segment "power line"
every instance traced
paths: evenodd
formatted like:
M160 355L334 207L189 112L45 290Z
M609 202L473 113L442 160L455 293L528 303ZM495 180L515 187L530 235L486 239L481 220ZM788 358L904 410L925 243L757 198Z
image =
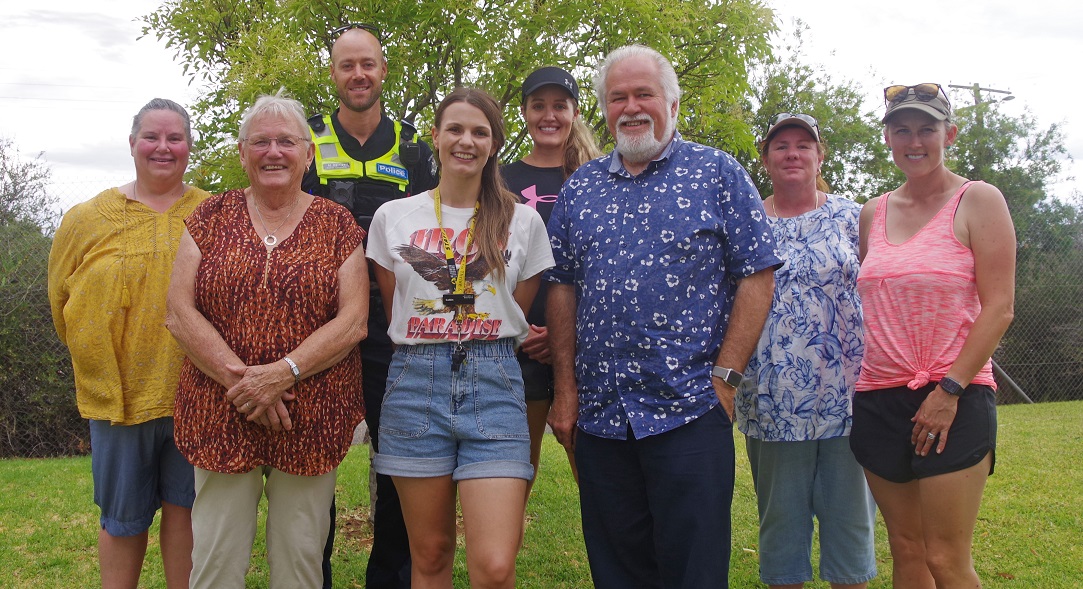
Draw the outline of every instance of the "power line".
M0 100L15 100L38 101L54 101L80 103L102 103L131 104L137 101L131 100L111 100L84 98L59 98L37 97L0 96Z
M110 89L111 90L133 90L133 87L101 86L91 85L69 84L38 83L32 82L0 82L0 85L25 86L61 87L72 88Z

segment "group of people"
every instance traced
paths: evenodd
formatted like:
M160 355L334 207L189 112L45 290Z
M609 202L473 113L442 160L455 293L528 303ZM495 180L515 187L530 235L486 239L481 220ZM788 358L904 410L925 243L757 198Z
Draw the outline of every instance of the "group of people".
M471 587L514 587L526 506L547 422L565 450L579 487L583 532L594 586L606 589L728 587L735 422L745 438L760 515L760 576L770 587L799 587L812 579L813 519L820 525L820 576L836 588L861 588L876 575L872 523L878 506L887 525L896 588L979 587L969 553L983 486L993 468L996 422L989 358L1012 317L1015 233L1001 192L948 171L943 160L957 133L947 96L937 84L886 88L885 139L906 183L863 206L831 193L820 174L827 146L817 120L804 113L782 113L773 120L759 147L774 193L763 200L744 169L726 152L685 140L677 129L681 89L672 64L654 49L632 44L614 51L599 65L592 86L616 148L603 156L579 114L579 85L567 70L544 66L523 79L521 111L533 146L522 160L500 167L506 136L500 105L482 89L458 88L438 104L430 146L383 112L380 95L388 71L377 27L350 24L336 31L330 68L340 108L308 119L299 103L282 95L262 96L244 113L236 145L250 186L213 196L182 183L193 138L187 113L174 102L155 98L136 114L129 140L137 179L71 209L57 232L50 260L49 293L58 334L71 350L80 413L90 421L95 502L101 507L100 556L102 587L136 587L154 514L162 509L161 544L168 587L243 587L256 531L258 501L267 498L266 538L271 587L330 587L337 471L360 421L366 420L374 451L374 538L364 585L374 589L451 587L460 504Z

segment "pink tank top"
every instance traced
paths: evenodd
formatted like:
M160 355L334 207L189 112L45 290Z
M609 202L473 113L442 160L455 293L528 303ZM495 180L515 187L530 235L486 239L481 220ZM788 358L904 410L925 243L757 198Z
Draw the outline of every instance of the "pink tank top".
M890 193L884 195L878 202L868 237L867 254L861 266L857 284L863 307L865 326L865 351L856 390L865 391L903 386L915 389L944 377L957 357L980 310L980 304L977 293L973 252L956 238L953 228L954 216L964 192L974 182L966 182L917 234L900 244L889 243L886 234L887 205ZM971 382L996 387L989 360Z

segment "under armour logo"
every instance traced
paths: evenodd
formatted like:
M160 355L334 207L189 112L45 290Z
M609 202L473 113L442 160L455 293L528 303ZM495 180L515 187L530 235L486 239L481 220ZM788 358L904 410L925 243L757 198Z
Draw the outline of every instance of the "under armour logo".
M557 200L557 195L537 195L537 185L531 185L523 190L521 193L525 204L536 210L538 209L538 203L553 203Z

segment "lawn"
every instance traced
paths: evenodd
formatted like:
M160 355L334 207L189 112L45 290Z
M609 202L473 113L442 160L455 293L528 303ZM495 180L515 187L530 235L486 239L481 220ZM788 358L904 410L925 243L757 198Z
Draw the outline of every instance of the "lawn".
M987 486L975 536L975 565L986 588L1076 589L1083 586L1083 413L1083 402L1007 406L1001 408L996 472ZM0 460L0 588L92 587L97 584L96 544L98 511L92 500L89 457L38 460ZM577 494L562 451L550 436L544 446L541 471L528 507L526 541L518 562L519 587L546 589L591 587L579 521ZM362 588L368 545L368 448L355 446L339 470L339 535L333 563L335 587ZM738 436L737 484L734 497L732 587L762 587L757 576L757 541L755 503L742 438ZM156 523L140 587L164 588L158 549L155 544ZM868 585L875 589L890 588L891 562L882 525L876 530L880 576ZM258 537L247 586L260 588L267 587L262 539ZM468 587L461 549L456 566L456 587ZM827 583L815 582L806 586L827 589Z

